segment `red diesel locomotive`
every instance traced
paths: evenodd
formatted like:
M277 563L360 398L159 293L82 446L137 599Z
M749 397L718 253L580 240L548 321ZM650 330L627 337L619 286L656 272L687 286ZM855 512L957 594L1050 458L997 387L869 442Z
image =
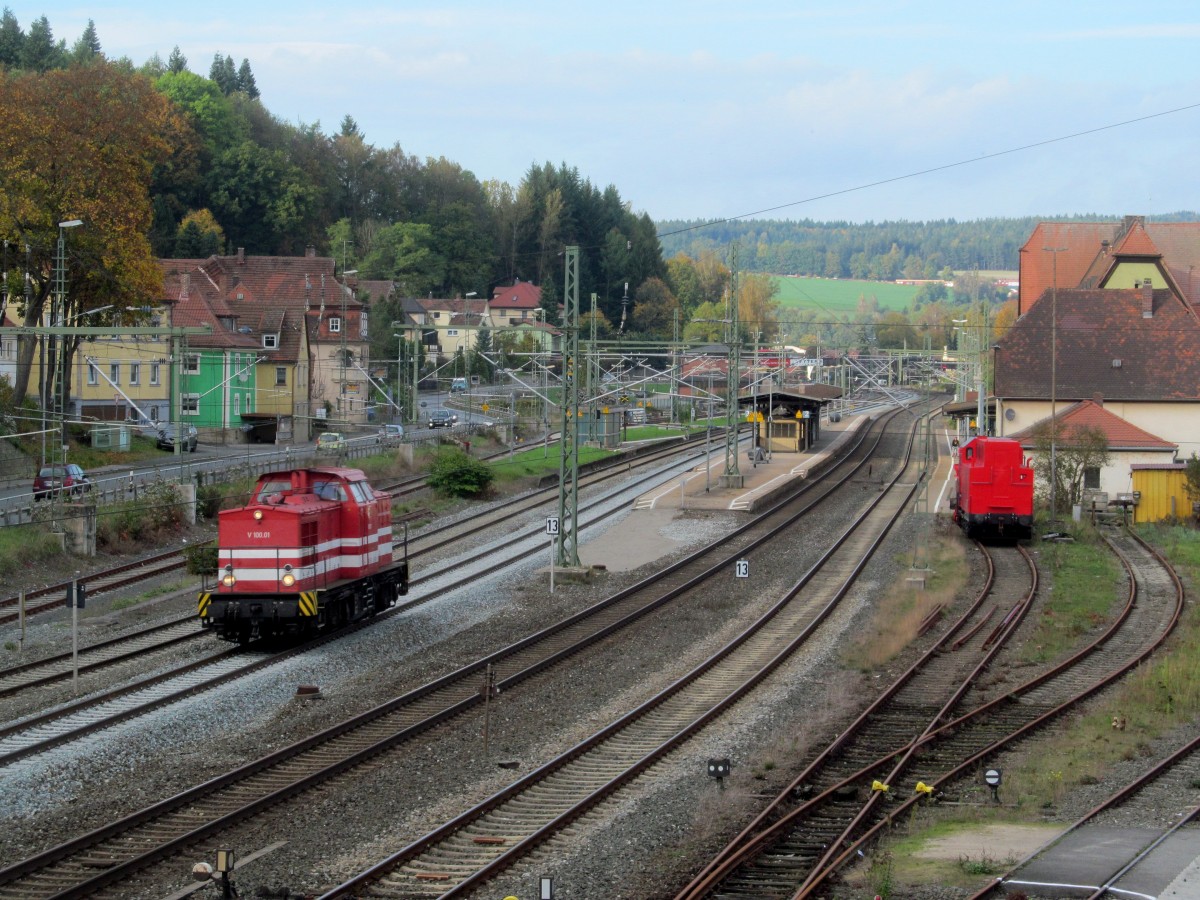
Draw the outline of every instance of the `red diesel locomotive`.
M970 538L1021 540L1032 536L1034 474L1024 457L1020 443L1010 439L976 436L957 448L957 457L954 467L956 494L951 501L954 520Z
M284 635L305 634L363 619L395 604L408 590L408 561L393 561L390 494L372 489L361 470L336 467L318 467L262 474L247 506L218 513L218 569L216 590L201 590L198 612L204 627L216 630L223 638L241 642Z

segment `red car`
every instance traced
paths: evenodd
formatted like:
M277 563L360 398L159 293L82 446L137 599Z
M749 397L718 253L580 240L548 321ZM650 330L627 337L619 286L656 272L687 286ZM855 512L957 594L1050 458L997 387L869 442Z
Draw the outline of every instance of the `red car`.
M91 481L80 466L74 464L43 466L33 481L33 494L35 501L50 497L62 491L74 496L79 496L91 489Z

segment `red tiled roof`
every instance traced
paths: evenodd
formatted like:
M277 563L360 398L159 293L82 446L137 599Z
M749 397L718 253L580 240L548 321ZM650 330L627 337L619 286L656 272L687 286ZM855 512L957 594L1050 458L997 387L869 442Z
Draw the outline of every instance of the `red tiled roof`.
M1141 216L1128 216L1121 222L1099 222L1040 223L1020 250L1019 315L1028 311L1055 283L1054 261L1057 256L1057 287L1062 288L1090 288L1098 286L1118 256L1157 257L1179 288L1185 300L1193 303L1200 302L1200 222L1147 222ZM1061 248L1059 253L1051 253L1048 248Z
M1064 444L1069 446L1074 433L1084 429L1099 430L1105 437L1110 450L1119 451L1142 450L1151 451L1174 452L1178 446L1141 429L1107 410L1102 405L1090 400L1086 400L1069 406L1056 415ZM1038 428L1036 424L1010 436L1028 450L1033 446L1033 433Z
M1159 258L1163 256L1148 235L1142 222L1138 220L1133 223L1126 233L1112 249L1112 256L1138 256Z
M534 309L540 306L541 288L529 282L518 281L513 285L495 287L490 303L491 309Z
M1147 292L1140 289L1058 290L1055 302L1039 302L1015 322L994 353L995 393L1000 398L1049 400L1053 388L1060 403L1083 400L1098 394L1109 400L1152 401L1200 401L1200 325L1190 309L1169 290L1161 289L1149 293L1151 317L1145 317ZM1057 352L1051 353L1051 333L1057 334Z
M335 264L333 258L309 256L293 257L239 255L233 256L215 256L202 260L160 260L167 302L175 301L180 295L183 273L188 275L188 293L198 292L215 316L234 317L240 338L248 337L269 360L295 363L300 355L306 312L310 305L319 307L323 283L326 302L361 310L361 304L356 297L348 296L345 301L339 296L340 287L334 278ZM263 333L278 333L278 346L273 349L262 349ZM241 328L250 328L249 335L240 334Z

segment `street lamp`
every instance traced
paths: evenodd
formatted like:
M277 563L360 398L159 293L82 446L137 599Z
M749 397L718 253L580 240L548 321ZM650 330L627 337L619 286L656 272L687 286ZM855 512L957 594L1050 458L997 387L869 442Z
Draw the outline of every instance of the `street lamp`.
M1061 247L1044 247L1043 251L1052 253L1052 294L1051 317L1051 435L1050 458L1050 522L1055 521L1057 511L1056 502L1056 455L1057 433L1056 410L1056 363L1057 347L1056 328L1057 266L1057 253L1069 249Z

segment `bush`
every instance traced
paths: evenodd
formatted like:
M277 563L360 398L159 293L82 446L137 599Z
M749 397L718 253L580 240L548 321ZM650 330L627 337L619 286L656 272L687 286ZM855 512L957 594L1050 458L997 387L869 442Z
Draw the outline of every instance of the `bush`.
M97 546L116 551L129 551L136 549L133 545L139 545L174 536L183 529L185 518L184 506L174 486L169 483L158 483L144 491L138 500L118 504L111 508L101 508L97 528Z
M455 497L476 497L486 493L493 479L493 473L489 467L459 449L454 448L441 450L434 458L427 480L429 486L442 493Z

